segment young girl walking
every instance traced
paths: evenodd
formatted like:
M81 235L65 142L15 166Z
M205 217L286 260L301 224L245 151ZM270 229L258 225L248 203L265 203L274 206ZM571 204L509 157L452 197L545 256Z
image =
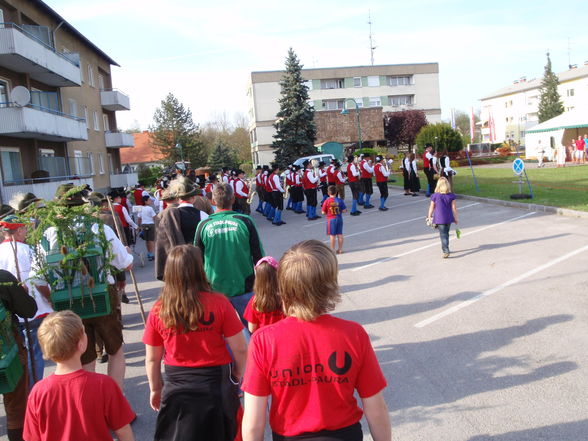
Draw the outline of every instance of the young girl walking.
M266 256L259 260L255 267L255 280L253 289L254 295L250 300L244 312L244 317L248 323L248 328L251 333L262 327L275 323L283 319L285 316L282 310L282 306L281 301L278 295L278 283L277 279L278 263L272 256Z

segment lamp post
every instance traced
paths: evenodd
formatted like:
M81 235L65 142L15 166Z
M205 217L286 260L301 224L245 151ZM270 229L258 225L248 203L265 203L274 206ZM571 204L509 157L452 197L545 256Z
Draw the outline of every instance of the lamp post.
M183 146L179 143L178 143L174 146L180 150L181 161L182 167L181 166L182 171L184 171L185 165L183 151Z
M356 122L358 133L358 139L359 149L362 149L362 140L361 136L360 119L359 108L357 102L353 99L348 98L350 99L345 99L345 104L349 101L353 102L355 106L356 116ZM347 109L342 109L341 114L345 115L349 113Z

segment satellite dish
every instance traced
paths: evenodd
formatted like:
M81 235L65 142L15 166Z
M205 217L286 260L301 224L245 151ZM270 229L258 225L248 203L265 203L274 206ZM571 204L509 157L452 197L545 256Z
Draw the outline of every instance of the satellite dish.
M31 98L30 91L26 87L22 86L17 86L12 89L11 94L11 100L19 107L25 106L30 103Z

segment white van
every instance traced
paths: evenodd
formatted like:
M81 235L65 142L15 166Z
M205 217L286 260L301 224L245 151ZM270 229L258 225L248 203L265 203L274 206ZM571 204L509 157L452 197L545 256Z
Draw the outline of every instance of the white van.
M310 156L302 157L294 161L293 165L300 166L302 169L303 165L303 162L307 160L311 162L314 158L320 162L324 162L326 166L327 165L328 165L335 160L335 159L334 155L330 154L317 154L319 155L314 155Z

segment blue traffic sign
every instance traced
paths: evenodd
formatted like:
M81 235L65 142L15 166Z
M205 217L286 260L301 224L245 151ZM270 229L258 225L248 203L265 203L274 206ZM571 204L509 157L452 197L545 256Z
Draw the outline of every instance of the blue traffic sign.
M521 175L523 172L525 168L525 165L523 160L519 158L518 158L514 160L512 166L513 172L518 175Z

